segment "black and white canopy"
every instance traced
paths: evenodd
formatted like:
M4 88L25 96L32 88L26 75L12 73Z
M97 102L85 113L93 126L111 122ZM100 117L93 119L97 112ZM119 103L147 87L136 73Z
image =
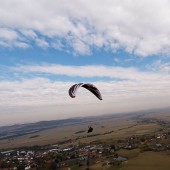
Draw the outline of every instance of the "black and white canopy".
M70 97L74 98L75 96L76 98L76 93L79 88L82 87L83 87L91 92L100 100L102 100L102 97L100 92L93 84L85 83L77 83L79 84L74 84L74 85L70 87L69 92Z

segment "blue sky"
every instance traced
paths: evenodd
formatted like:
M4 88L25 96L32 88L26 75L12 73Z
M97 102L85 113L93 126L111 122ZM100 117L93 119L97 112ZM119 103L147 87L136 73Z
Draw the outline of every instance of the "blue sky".
M68 0L64 0L62 5L60 1L36 0L2 0L0 3L0 90L0 125L39 121L44 120L59 119L71 117L95 115L113 113L117 113L141 110L169 107L170 95L169 89L170 81L170 21L169 17L170 11L170 5L168 1L164 0L144 0L140 2L135 0L108 0L104 1L76 0L70 4ZM80 88L75 101L68 97L68 90L70 86L78 82L90 82L95 84L100 90L104 100L99 102L92 94Z

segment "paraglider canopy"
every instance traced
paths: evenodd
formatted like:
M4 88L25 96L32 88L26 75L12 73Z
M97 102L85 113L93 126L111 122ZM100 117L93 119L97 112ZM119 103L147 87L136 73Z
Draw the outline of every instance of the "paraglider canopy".
M93 84L87 83L77 83L79 84L74 84L74 85L70 87L69 92L70 97L75 98L76 97L76 93L79 88L82 87L83 87L91 92L100 100L102 100L102 97L100 92Z

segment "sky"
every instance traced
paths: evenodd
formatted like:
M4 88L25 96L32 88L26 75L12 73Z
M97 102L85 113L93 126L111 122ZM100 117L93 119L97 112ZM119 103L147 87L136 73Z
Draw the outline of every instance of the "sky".
M34 122L42 120L64 119L74 117L94 116L104 114L128 112L151 109L166 108L170 106L170 94L169 90L170 84L170 0L94 0L75 0L70 2L69 0L0 0L0 126L22 123ZM87 83L93 83L101 92L103 100L99 100L92 94L83 87L78 90L76 98L69 98L68 91L73 84L80 82Z

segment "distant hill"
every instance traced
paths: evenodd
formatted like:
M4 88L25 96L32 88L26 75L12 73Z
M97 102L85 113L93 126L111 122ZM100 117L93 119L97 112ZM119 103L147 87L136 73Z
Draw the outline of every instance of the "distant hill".
M69 126L77 124L84 124L96 121L108 119L112 117L113 118L119 117L123 115L117 114L112 115L114 114L109 115L111 114L108 115L98 116L84 117L72 118L60 120L43 121L32 123L20 124L9 126L1 126L0 129L0 140L5 139L13 138L16 137L21 136L38 132L49 129L56 128L56 127Z
M113 118L119 118L123 116L131 116L129 115L136 116L142 113L146 114L150 112L159 112L160 110L156 109L158 110L151 110L128 113L114 114L109 114L100 116L82 117L72 118L60 120L43 121L32 123L20 124L9 126L1 126L0 129L0 140L5 139L10 139L16 137L34 133L58 127L75 125L76 124L87 124L91 122L97 122L95 121L105 120Z
M80 124L90 122L89 118L69 118L71 119L56 120L46 121L42 121L34 123L20 124L9 126L4 126L0 127L0 140L5 139L11 138L19 136L22 136L27 134L31 134L36 132L40 132L41 131L58 127L76 124Z

